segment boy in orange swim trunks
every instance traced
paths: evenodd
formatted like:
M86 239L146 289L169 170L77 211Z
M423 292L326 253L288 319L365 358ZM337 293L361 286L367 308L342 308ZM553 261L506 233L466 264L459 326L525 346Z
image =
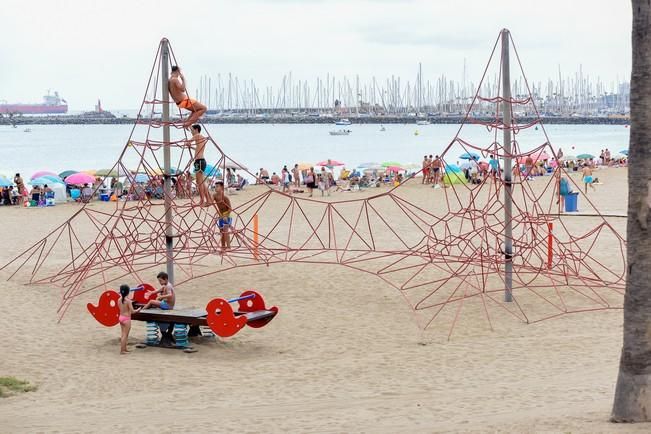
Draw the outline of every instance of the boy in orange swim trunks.
M177 66L172 66L171 70L172 70L169 80L169 91L172 98L179 108L187 110L191 112L191 114L183 125L186 129L197 121L205 114L207 109L206 106L194 99L189 97L186 92L186 81L179 67Z

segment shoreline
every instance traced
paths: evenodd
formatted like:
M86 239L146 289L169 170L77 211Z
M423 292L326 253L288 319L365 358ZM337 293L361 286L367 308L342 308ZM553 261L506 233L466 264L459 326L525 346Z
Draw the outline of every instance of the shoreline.
M139 119L132 117L96 117L74 116L21 116L12 118L4 117L0 118L0 125L108 125L135 124ZM329 124L334 127L335 118L329 117L295 116L261 117L254 116L240 117L219 117L207 115L203 117L202 123L207 124ZM433 124L461 124L464 119L463 116L432 117L394 116L373 116L371 117L349 117L353 125L360 124L412 124L416 126L428 126L426 125L416 125L416 120L426 120ZM541 119L541 124L572 125L628 125L630 121L625 118L577 117L546 117ZM539 118L532 117L519 117L518 121L522 124L530 124ZM494 118L484 117L472 118L480 122L492 122ZM349 127L344 125L335 127Z

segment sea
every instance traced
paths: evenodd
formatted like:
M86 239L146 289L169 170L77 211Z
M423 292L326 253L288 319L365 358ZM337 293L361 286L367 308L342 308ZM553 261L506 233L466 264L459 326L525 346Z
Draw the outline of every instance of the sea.
M284 165L290 166L297 162L314 164L331 158L343 163L350 169L362 163L393 161L403 164L413 163L419 164L425 154L439 155L448 147L460 129L460 125L436 124L429 125L399 124L382 125L372 124L355 124L345 127L321 124L210 124L205 127L212 138L232 160L248 168L248 172L255 173L263 166L270 172L279 172ZM65 170L91 170L112 168L128 144L133 125L34 125L15 128L3 124L0 128L0 174L11 178L16 172L27 178L36 171L45 170L59 173ZM629 129L622 125L549 125L542 128L524 130L515 136L522 151L533 149L548 141L554 149L562 148L565 155L591 154L598 155L602 149L608 148L613 155L628 148ZM501 141L501 131L496 132L479 125L464 125L458 137L475 146L487 148L497 139ZM446 154L446 162L454 164L463 150L459 145L454 145ZM136 167L139 159L137 152L127 152L125 157L127 168ZM346 136L333 136L328 133L336 128L344 128L352 131ZM218 160L219 154L215 149L208 149L207 154L208 164ZM144 130L135 128L134 140L144 141Z

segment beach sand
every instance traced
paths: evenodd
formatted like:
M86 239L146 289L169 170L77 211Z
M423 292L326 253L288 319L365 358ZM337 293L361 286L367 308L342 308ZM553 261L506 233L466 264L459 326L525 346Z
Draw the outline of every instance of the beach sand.
M400 293L373 276L334 265L282 264L227 272L211 279L194 280L177 289L178 305L202 306L213 297L237 295L241 289L257 288L269 304L280 306L280 315L264 329L245 329L232 338L196 345L200 351L192 354L158 348L134 349L128 356L119 356L119 328L103 328L86 312L86 302L96 302L100 291L80 296L59 324L56 313L62 291L54 287L22 285L3 274L0 294L3 303L0 373L31 381L39 390L0 400L0 433L39 432L360 432L649 432L649 425L613 425L608 422L617 374L622 332L622 310L567 315L532 325L498 321L495 330L477 330L467 321L460 323L450 341L438 337L437 330L420 331ZM73 214L79 205L69 204L46 209L0 208L4 230L0 263L5 263ZM605 213L626 214L626 169L606 169L596 172L604 184L588 194ZM404 194L417 202L440 192L418 185L406 185ZM145 337L144 323L134 322L129 342L137 343ZM238 204L260 191L254 188L231 199ZM626 219L613 217L608 220L624 235ZM591 224L591 217L571 217L578 227ZM332 199L347 199L358 193L341 193ZM95 208L112 205L93 202ZM57 257L48 266L53 273ZM91 227L77 229L93 232Z

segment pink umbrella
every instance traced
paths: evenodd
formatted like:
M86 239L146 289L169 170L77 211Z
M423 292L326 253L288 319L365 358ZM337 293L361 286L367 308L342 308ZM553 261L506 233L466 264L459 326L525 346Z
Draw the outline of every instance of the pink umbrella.
M71 185L93 184L95 181L95 177L85 173L77 173L67 177L65 180L65 183Z
M336 160L328 159L329 160L322 161L315 164L317 166L333 167L336 166L343 166L346 164Z
M386 171L389 172L394 172L396 173L401 171L405 171L405 169L401 167L397 166L388 166L387 168L386 166Z
M540 161L548 160L550 159L549 155L545 152L541 151L535 154L530 154L527 156L523 156L518 158L518 163L521 164L525 164L526 159L527 157L531 157L534 163L536 163Z
M35 172L31 177L30 179L32 180L45 176L53 176L57 178L59 178L59 175L53 172L49 171L42 170L42 171Z

